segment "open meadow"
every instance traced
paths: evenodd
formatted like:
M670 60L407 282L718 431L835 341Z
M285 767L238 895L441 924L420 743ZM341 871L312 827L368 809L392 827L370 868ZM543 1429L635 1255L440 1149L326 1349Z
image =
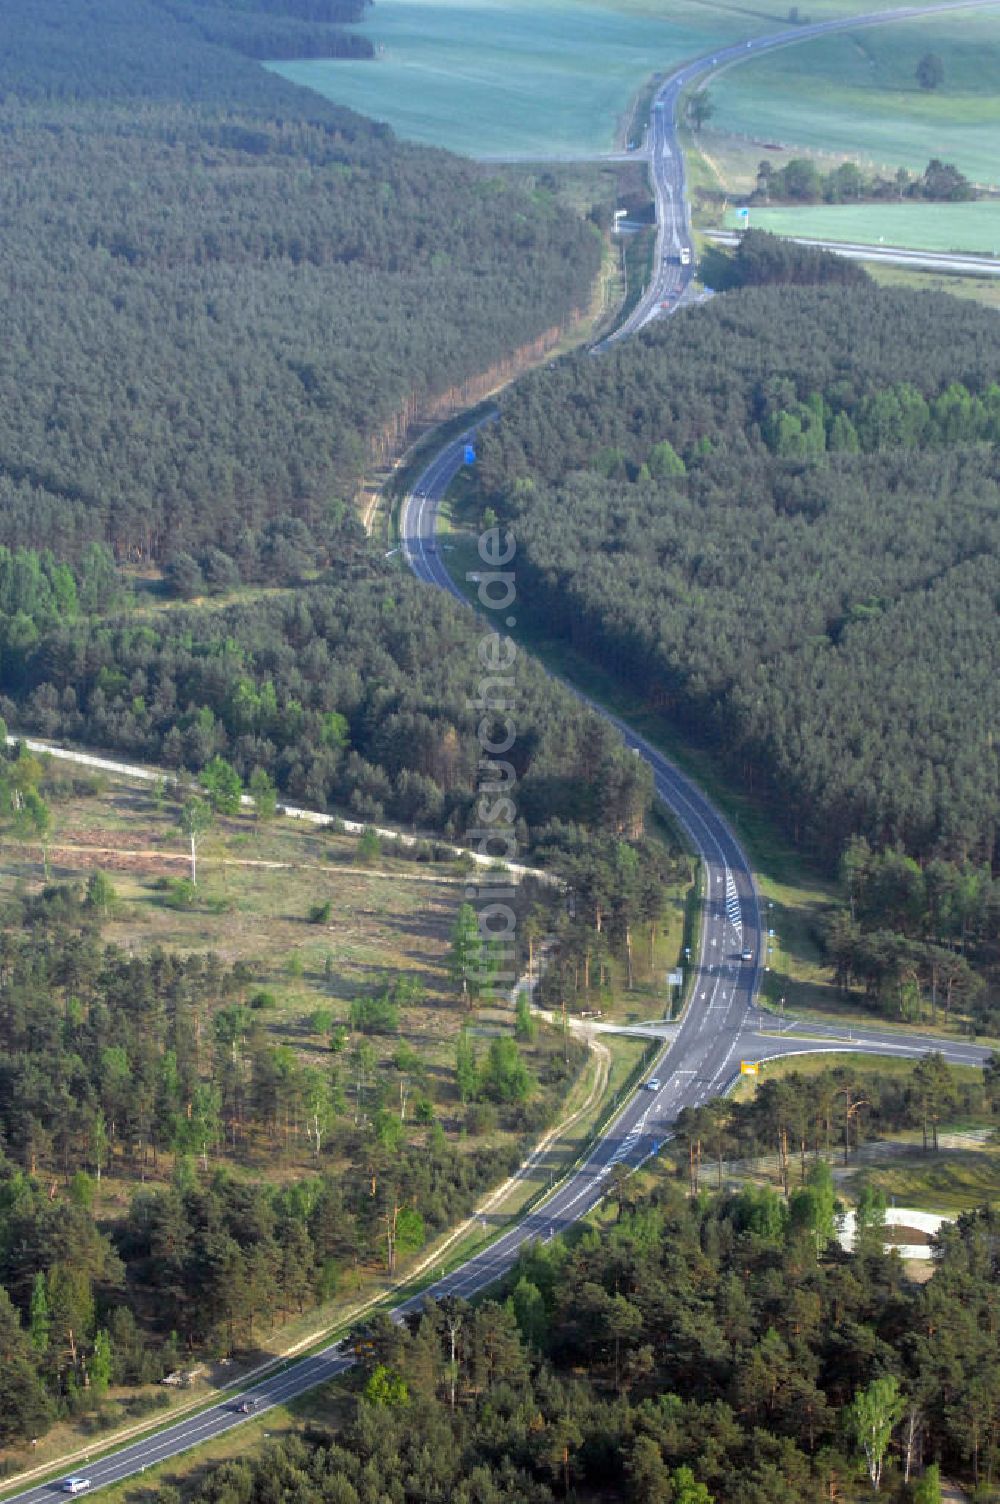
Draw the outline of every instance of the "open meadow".
M915 272L900 268L870 264L865 268L878 285L897 285L935 292L947 292L953 296L978 302L988 307L996 309L1000 308L1000 277L960 277L942 274Z
M373 61L307 60L270 65L281 75L367 115L387 121L402 137L480 158L588 157L612 149L625 132L633 98L650 76L734 38L760 35L779 28L787 13L750 14L718 5L679 0L667 7L649 0L545 0L537 5L525 0L468 0L381 0L358 30L372 40L379 54ZM850 0L845 5L821 4L817 12L836 14L864 7Z
M873 203L853 205L814 205L799 207L753 207L750 217L753 226L779 235L813 237L827 240L945 252L958 251L1000 255L1000 199L966 203Z
M949 1074L955 1098L942 1114L938 1130L938 1146L923 1141L916 1095L911 1124L893 1131L882 1131L870 1124L853 1143L845 1164L840 1127L828 1153L839 1191L849 1201L854 1201L863 1184L881 1191L889 1204L950 1216L996 1198L1000 1190L1000 1152L995 1117L982 1091L982 1071L969 1067L951 1067ZM802 1081L815 1081L818 1090L831 1071L840 1072L839 1080L853 1084L856 1096L867 1104L865 1111L877 1112L881 1098L912 1087L914 1062L888 1057L877 1060L847 1051L841 1054L799 1055L768 1062L760 1076L743 1076L733 1095L735 1101L748 1105L765 1082ZM768 1151L727 1160L723 1174L727 1183L757 1182L781 1187L780 1170L776 1154ZM801 1180L804 1159L795 1168L794 1180Z
M466 0L381 0L358 29L376 45L376 60L302 60L269 65L284 77L390 125L406 139L485 159L585 158L624 143L633 100L650 77L726 42L763 35L787 27L787 7L752 12L688 0L563 0ZM863 153L878 161L886 150L894 163L932 155L922 144L935 124L942 135L942 155L962 144L962 161L991 172L989 142L997 119L992 106L984 115L1000 17L984 18L984 32L969 36L980 19L963 15L960 22L925 23L882 30L859 33L860 41L832 39L728 72L714 89L725 130ZM940 51L946 64L945 86L931 100L908 98L918 90L902 89L923 50ZM870 0L818 0L802 10L813 21L871 9ZM860 93L866 109L861 121L851 115Z
M884 168L922 170L933 156L952 163L978 184L996 184L1000 178L997 149L1000 109L996 81L1000 68L1000 11L992 10L863 29L809 42L729 68L710 85L713 130L752 138L765 156L771 144L843 153ZM943 67L943 83L934 90L920 89L915 76L919 60L928 52L939 57Z
M582 3L577 0L509 0L501 5L476 0L462 5L421 0L381 0L360 28L381 51L374 61L305 61L276 65L278 72L366 115L385 120L402 136L421 143L444 146L476 158L584 157L611 150L625 124L632 98L652 72L703 51L747 25L746 18L686 2L671 8L670 19L638 6Z

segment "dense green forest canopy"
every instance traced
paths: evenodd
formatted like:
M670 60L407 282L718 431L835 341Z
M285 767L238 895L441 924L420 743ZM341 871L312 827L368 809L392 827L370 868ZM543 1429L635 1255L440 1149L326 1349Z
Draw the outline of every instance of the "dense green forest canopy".
M501 423L484 433L479 471L483 496L518 528L521 600L554 630L612 667L716 754L749 788L764 792L797 840L832 863L855 834L879 848L898 844L914 856L995 863L1000 798L995 730L1000 714L997 560L1000 549L1000 319L980 307L943 297L883 290L861 283L843 287L753 287L721 297L599 360L574 358L523 380L503 398Z
M666 1181L641 1198L622 1191L618 1222L587 1232L568 1247L559 1240L525 1250L501 1301L432 1303L404 1329L379 1320L364 1334L353 1419L333 1438L315 1426L306 1438L268 1443L261 1456L229 1461L211 1473L196 1496L206 1504L258 1504L277 1495L296 1504L452 1498L464 1504L545 1504L561 1498L616 1498L635 1504L815 1504L815 1500L871 1496L864 1420L876 1406L886 1433L876 1456L882 1498L938 1501L937 1464L988 1489L996 1478L998 1369L993 1323L996 1265L995 1220L987 1210L966 1215L944 1235L933 1278L922 1288L906 1281L899 1259L880 1252L872 1204L860 1252L847 1256L830 1243L837 1203L829 1168L820 1161L788 1202L769 1189L686 1200Z
M460 837L474 823L482 712L473 703L481 672L478 654L483 629L467 614L382 562L346 522L337 547L344 563L321 584L290 595L228 608L78 620L73 614L54 619L49 588L41 571L37 597L38 627L24 611L1 623L3 710L12 726L129 752L171 767L198 771L222 753L246 781L261 768L288 794L320 809L336 804L363 819L390 818ZM652 796L648 768L628 753L614 732L527 659L517 664L517 740L508 754L516 775L517 835L522 849L541 839L554 819L626 836L640 831Z
M0 62L0 90L23 101L98 100L105 104L167 102L272 110L332 119L340 112L319 98L261 70L239 54L268 55L254 50L257 40L301 40L307 48L325 35L332 56L342 47L355 56L361 39L339 24L361 19L365 0L301 1L273 0L115 0L32 0L31 4L6 6L4 17L4 46Z
M110 544L121 562L159 561L218 547L231 560L256 548L256 536L271 523L294 518L308 526L322 552L328 508L337 497L350 499L380 436L401 431L414 404L459 385L585 306L601 252L597 232L542 192L531 194L450 155L400 145L385 129L297 90L234 54L201 41L192 28L149 0L99 0L88 8L42 0L9 19L0 71L2 143L0 284L4 288L0 437L0 542L46 548L71 561L93 540ZM101 64L88 71L89 47Z
M372 0L153 0L168 13L192 27L200 38L232 49L252 58L274 60L313 57L337 57L372 58L375 52L370 40L333 23L353 23L361 19Z
M829 910L820 933L841 994L881 1013L913 1023L949 1021L957 1011L970 1015L982 1031L995 1036L1000 1025L1000 883L987 862L957 862L935 857L922 865L896 848L875 853L864 838L853 838L840 864L845 904Z

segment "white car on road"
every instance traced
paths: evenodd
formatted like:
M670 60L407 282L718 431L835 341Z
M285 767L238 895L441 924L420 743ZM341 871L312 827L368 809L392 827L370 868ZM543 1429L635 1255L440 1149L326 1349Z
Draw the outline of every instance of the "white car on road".
M74 1495L87 1490L91 1487L91 1479L78 1475L73 1475L64 1480L61 1486L63 1492Z

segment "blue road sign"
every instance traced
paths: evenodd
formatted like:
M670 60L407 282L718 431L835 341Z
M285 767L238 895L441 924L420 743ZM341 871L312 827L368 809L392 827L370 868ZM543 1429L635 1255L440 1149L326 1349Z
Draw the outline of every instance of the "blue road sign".
M471 465L476 462L476 453L473 445L467 444L464 449L464 464Z

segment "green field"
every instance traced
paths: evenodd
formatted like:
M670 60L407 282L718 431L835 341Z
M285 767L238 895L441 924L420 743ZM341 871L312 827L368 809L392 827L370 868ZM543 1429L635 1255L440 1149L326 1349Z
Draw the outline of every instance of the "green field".
M360 29L381 50L375 61L311 60L270 65L282 74L370 117L386 120L402 137L480 158L581 158L611 149L624 131L634 97L651 75L730 40L767 34L787 27L787 6L750 11L699 0L420 0L380 0ZM984 19L963 14L960 19L859 32L856 38L832 39L729 71L714 88L720 125L734 131L781 138L922 166L931 153L955 158L974 175L992 177L999 101L992 88L1000 58L1000 14ZM930 48L942 54L946 70L945 88L928 100L909 87L917 57ZM873 0L815 0L801 11L814 21L871 9Z
M387 121L402 137L425 144L442 145L476 158L584 157L612 149L629 116L632 99L652 74L730 40L773 32L786 23L787 9L743 11L704 0L487 0L380 0L358 30L383 49L375 61L301 61L270 65L281 74L363 114ZM865 9L870 0L819 0L809 11L819 17Z
M835 241L904 247L918 250L979 252L987 255L1000 254L1000 199L969 203L947 204L907 203L898 204L826 205L751 209L751 225L780 235L813 237ZM736 223L730 214L729 223Z
M944 292L956 297L970 299L991 308L1000 309L1000 277L974 276L963 277L945 273L932 273L873 263L868 263L866 269L875 282L881 285L896 285L922 291Z
M743 30L747 20L680 1L668 21L634 7L582 3L578 0L506 0L502 5L486 0L380 0L360 29L385 50L374 62L312 61L277 65L279 72L369 116L387 120L402 136L426 144L443 145L472 157L588 156L611 149L636 91L653 70L711 47L723 31Z
M769 142L854 155L881 166L922 169L932 156L955 163L978 184L1000 183L1000 94L995 83L1000 73L1000 10L990 10L850 32L787 49L725 71L710 88L715 107L712 129L750 136L763 147ZM921 90L914 79L917 62L928 51L940 57L945 71L942 86L931 93Z

